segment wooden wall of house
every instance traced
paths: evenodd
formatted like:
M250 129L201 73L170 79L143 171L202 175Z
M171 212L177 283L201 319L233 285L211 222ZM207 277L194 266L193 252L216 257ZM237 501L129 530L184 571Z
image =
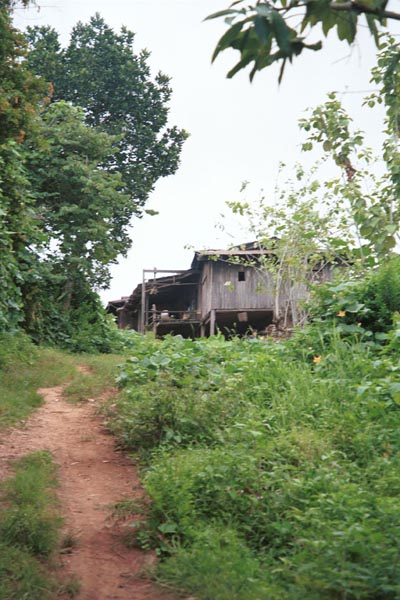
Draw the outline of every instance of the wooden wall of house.
M254 268L240 265L234 265L219 261L206 264L210 272L203 288L203 294L202 298L206 297L208 301L206 309L272 309L274 304L272 284L270 276L265 271L261 272ZM208 287L211 282L211 289Z
M202 319L209 313L212 308L212 268L210 268L216 264L209 262L204 262L202 264L201 275L200 273L198 292L198 309L201 314Z

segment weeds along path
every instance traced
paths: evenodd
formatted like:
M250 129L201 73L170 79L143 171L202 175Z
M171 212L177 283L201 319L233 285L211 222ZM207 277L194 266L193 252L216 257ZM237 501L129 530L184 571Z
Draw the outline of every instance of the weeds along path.
M172 600L171 596L143 577L143 573L154 560L153 554L134 549L127 549L121 542L110 520L111 505L125 497L133 497L141 494L135 469L124 454L115 450L113 437L107 433L95 411L96 402L73 405L63 400L63 386L39 390L45 401L42 407L26 422L24 429L13 429L0 440L0 480L8 474L8 465L10 461L32 451L46 449L52 453L59 467L60 488L59 493L65 525L64 534L76 542L70 552L61 555L61 572L67 577L74 575L81 584L80 591L75 598L83 600Z

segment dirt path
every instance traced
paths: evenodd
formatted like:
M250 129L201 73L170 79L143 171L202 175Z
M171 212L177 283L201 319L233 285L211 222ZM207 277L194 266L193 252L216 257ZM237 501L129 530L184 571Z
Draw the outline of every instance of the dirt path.
M71 553L62 555L62 570L65 575L75 575L81 584L80 593L75 597L80 600L173 600L171 596L143 576L143 572L154 560L153 555L134 549L128 549L118 540L109 518L111 505L125 497L140 496L137 474L129 460L121 453L114 450L114 440L105 430L100 419L95 413L95 402L73 405L62 399L63 387L39 390L46 402L26 424L25 429L13 429L0 440L0 479L7 475L9 461L36 450L48 449L59 466L60 488L59 492L65 524L65 533L71 535L77 542Z

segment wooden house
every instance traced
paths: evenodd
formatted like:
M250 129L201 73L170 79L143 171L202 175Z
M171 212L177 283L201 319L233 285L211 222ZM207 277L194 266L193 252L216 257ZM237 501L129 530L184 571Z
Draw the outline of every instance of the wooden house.
M255 242L241 245L230 250L211 250L196 252L189 270L175 271L144 270L142 283L138 285L130 296L122 302L115 301L107 309L118 316L119 327L133 328L140 332L151 330L159 336L169 333L180 334L186 337L211 336L219 330L226 334L237 334L242 335L251 331L262 332L272 328L279 329L277 313L286 315L285 327L291 324L291 316L288 307L289 285L286 291L284 284L277 297L274 277L268 270L260 267L261 260L274 260L274 251L260 247L259 243ZM318 268L318 278L326 279L330 277L330 265L324 265ZM298 300L306 298L305 285L299 285L295 292ZM293 295L293 285L289 291Z

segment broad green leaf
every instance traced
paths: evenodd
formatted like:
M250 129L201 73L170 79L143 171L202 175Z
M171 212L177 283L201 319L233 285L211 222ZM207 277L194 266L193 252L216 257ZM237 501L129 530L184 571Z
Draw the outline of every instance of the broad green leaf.
M354 13L348 12L343 11L343 15L339 16L341 17L337 19L337 33L340 40L346 40L350 45L354 40L357 29L357 17Z
M397 392L392 395L394 401L396 405L400 406L400 392Z
M385 229L388 233L393 234L397 232L399 228L399 224L391 223L387 225L386 224Z
M301 30L303 32L307 25L314 26L318 23L327 20L329 22L332 11L330 4L330 0L309 0L306 4L306 14L302 23Z
M213 19L230 15L237 15L239 11L235 9L226 9L224 10L218 11L207 16L204 20L204 21Z
M176 532L178 528L176 524L172 522L166 522L168 523L164 523L158 526L158 529L161 533L166 534L174 533Z
M375 335L375 339L376 339L380 341L384 341L388 339L388 335L386 333L382 332L377 332L373 335Z
M243 22L239 22L231 26L220 39L216 47L212 56L212 61L213 63L220 52L226 49L231 46L233 41L237 38L238 34L240 33L243 26Z
M231 78L238 72L242 69L244 68L254 59L252 55L248 55L243 58L228 72L227 77L227 78Z
M271 16L271 25L273 28L278 46L285 56L289 56L291 53L291 46L290 42L292 35L293 31L286 23L282 16L278 12L274 11Z
M322 22L322 27L324 35L327 36L330 30L336 25L337 19L337 14L335 14L333 10L327 10L321 20Z
M268 43L271 37L272 29L268 20L264 17L256 16L254 19L254 23L255 31L259 39L264 45Z
M379 35L376 23L376 17L372 15L368 14L366 14L366 19L370 32L373 36L376 44L378 47L379 43Z
M361 303L355 302L354 303L348 304L346 304L345 309L346 312L356 313L365 308L365 305Z

